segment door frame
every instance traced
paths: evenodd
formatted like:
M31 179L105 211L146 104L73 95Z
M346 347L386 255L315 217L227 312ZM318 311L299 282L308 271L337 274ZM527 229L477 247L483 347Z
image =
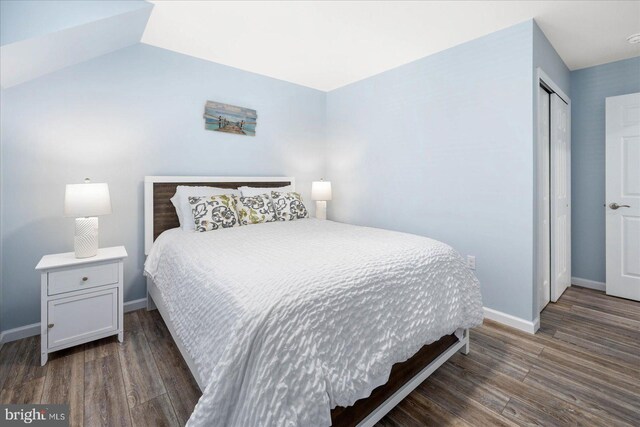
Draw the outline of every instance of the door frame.
M571 100L557 84L544 71L540 66L536 68L535 90L536 104L534 110L536 120L534 124L535 134L535 146L534 150L535 158L535 170L536 174L534 182L536 190L534 203L536 215L534 239L535 243L535 248L534 253L536 257L533 292L534 302L534 313L539 314L542 310L539 300L540 288L543 283L542 277L543 273L542 271L543 267L542 260L544 256L551 256L551 247L546 248L542 246L543 238L543 210L542 189L539 183L545 171L541 160L544 155L540 137L538 131L538 111L541 100L540 99L539 87L541 84L556 94L567 104L568 112L568 142L570 147L571 141ZM560 295L554 295L552 284L550 280L550 300L555 302ZM570 198L571 183L569 178L567 189ZM554 164L551 164L548 169L550 176L552 175L551 170ZM551 245L554 239L549 239ZM569 258L569 267L571 264L571 259ZM568 172L570 178L570 168ZM553 227L550 232L553 233Z

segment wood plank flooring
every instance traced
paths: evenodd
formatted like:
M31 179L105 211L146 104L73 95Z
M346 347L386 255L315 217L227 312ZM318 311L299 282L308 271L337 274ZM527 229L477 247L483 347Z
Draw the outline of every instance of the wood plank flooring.
M471 353L466 356L458 354L444 365L379 422L379 426L500 426L531 425L640 426L640 303L609 297L600 292L571 286L557 303L549 305L542 314L540 330L535 336L489 321L471 332ZM121 344L113 337L52 354L46 367L39 367L39 337L33 337L5 344L0 351L0 403L69 403L71 407L71 426L184 426L201 394L197 386L157 311L138 310L125 315L125 342Z

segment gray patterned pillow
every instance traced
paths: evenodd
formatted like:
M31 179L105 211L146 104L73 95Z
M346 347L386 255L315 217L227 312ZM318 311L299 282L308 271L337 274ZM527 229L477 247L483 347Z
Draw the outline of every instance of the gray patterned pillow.
M236 207L240 223L243 225L256 224L266 222L271 222L276 220L275 212L268 194L264 194L248 197L240 197L238 198Z
M195 224L195 230L201 232L234 227L240 225L236 211L237 195L227 195L209 196L195 197L191 196L188 198L193 212Z
M308 217L308 212L302 201L301 195L296 192L281 193L281 192L272 191L271 196L276 214L276 218L280 221L294 220Z

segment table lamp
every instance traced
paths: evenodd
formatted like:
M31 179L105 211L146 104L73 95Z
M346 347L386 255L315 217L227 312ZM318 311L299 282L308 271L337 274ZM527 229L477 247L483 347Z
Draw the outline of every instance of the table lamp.
M312 182L312 200L316 201L316 216L318 219L325 220L326 218L326 210L327 204L326 202L332 199L332 195L331 182L322 180Z
M74 249L76 258L87 258L97 255L98 245L98 215L106 215L111 213L111 205L108 184L104 183L92 183L87 177L83 184L66 184L64 213L65 217L76 217L75 224Z

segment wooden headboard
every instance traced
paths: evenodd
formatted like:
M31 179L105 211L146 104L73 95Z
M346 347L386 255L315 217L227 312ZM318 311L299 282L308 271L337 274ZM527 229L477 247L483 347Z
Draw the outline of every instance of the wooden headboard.
M236 189L242 186L260 187L269 188L291 185L295 188L295 179L291 177L215 177L193 176L146 176L144 185L145 249L145 255L148 254L154 241L163 231L173 228L179 227L178 218L170 199L175 193L177 185L198 186L210 186L222 188Z

